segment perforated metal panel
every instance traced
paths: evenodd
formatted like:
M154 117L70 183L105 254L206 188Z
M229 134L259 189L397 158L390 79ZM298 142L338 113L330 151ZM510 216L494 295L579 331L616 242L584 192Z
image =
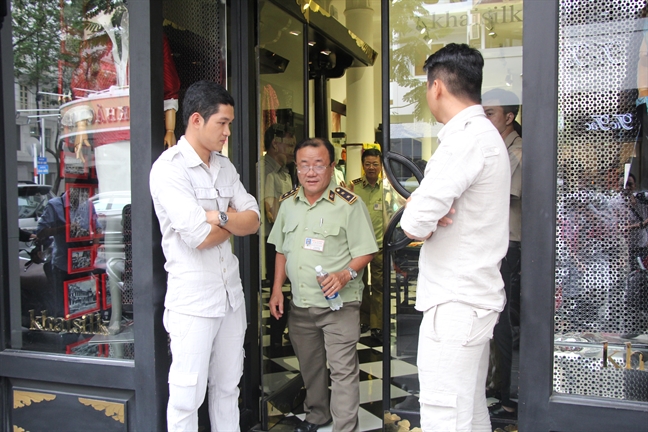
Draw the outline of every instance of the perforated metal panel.
M200 80L207 80L216 82L226 85L226 56L225 7L224 2L217 0L163 0L164 32L168 39L181 83L180 96L181 102L186 89L192 84ZM176 136L181 136L184 132L184 127L181 120L181 106L176 127Z
M643 48L646 0L593 0L589 1L561 1L559 13L559 114L557 178L556 286L555 334L558 341L590 333L597 337L582 340L592 348L575 347L565 354L566 347L557 347L554 365L554 391L562 393L648 401L648 372L627 369L607 364L600 346L605 339L632 340L639 348L646 347L648 328L648 273L642 266L647 256L648 234L640 223L648 218L648 198L624 188L628 173L633 173L639 185L648 186L648 163L642 161L642 156L648 156L648 146L642 133L646 104L637 105L639 81L648 87L648 58L640 54Z

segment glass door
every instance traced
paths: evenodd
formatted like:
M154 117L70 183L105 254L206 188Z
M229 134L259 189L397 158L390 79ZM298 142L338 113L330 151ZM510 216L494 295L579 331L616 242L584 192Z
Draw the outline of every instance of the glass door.
M504 91L518 99L517 105L521 106L522 80L522 45L523 1L393 2L388 6L389 19L385 23L389 29L384 55L389 58L389 95L382 96L389 99L389 119L385 116L384 121L389 123L384 143L386 172L390 185L385 188L385 199L391 219L385 232L385 270L385 284L391 288L385 291L385 319L384 334L390 334L390 341L385 341L384 372L385 422L410 427L420 426L418 393L419 385L416 363L419 327L423 315L414 308L417 287L419 244L406 238L399 226L403 206L407 198L418 187L427 163L438 147L437 135L443 126L431 115L426 102L426 88L427 78L422 66L428 57L449 43L465 43L481 51L485 61L482 92ZM510 387L516 398L517 392L517 380L515 371ZM506 425L493 420L493 427ZM515 118L519 124L523 121L517 112ZM517 358L517 352L513 353L513 364Z

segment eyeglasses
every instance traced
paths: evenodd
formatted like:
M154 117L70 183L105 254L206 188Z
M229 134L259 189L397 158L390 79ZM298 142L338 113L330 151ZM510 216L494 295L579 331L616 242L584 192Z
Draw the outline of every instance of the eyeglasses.
M299 165L298 168L298 173L303 174L307 174L309 173L311 169L317 174L321 174L325 172L325 170L329 167L326 165L316 165L312 166L304 165Z
M380 163L365 163L362 165L366 168L378 168L380 167Z

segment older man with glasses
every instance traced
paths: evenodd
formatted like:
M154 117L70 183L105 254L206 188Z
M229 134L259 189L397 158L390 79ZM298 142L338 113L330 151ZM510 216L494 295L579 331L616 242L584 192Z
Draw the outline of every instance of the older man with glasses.
M276 246L275 277L270 302L270 312L278 320L285 314L282 286L288 276L291 282L292 296L288 318L289 335L298 360L307 392L305 402L306 417L294 430L298 432L311 432L333 421L333 431L359 431L358 415L359 405L359 365L356 346L360 336L359 319L360 302L362 298L362 273L378 249L374 237L370 218L366 208L356 195L344 188L337 186L333 177L334 161L334 148L326 138L313 138L302 142L295 147L295 156L300 186L283 195L276 220L268 240ZM326 298L339 294L344 306L338 310L331 310ZM315 268L319 265L330 274L318 284ZM327 361L330 367L331 393L329 398L329 379Z

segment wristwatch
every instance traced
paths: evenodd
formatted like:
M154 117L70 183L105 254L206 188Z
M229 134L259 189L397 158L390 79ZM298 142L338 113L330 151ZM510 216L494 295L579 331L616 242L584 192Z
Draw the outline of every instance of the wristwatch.
M349 271L351 278L351 280L354 280L357 276L357 272L349 266L345 269Z
M220 211L219 214L219 225L220 227L224 227L228 221L228 216L226 212Z

